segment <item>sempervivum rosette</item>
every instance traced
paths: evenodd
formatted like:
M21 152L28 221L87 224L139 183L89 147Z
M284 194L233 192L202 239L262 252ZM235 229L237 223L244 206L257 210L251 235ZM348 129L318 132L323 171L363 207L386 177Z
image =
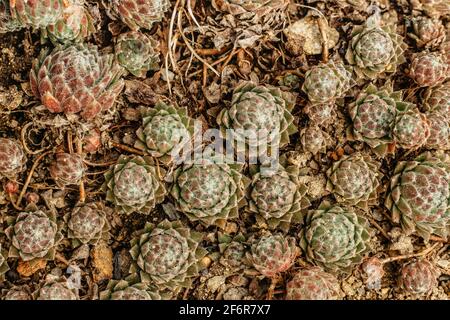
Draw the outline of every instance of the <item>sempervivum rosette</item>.
M265 172L263 167L251 166L252 181L249 187L247 196L248 200L247 210L256 215L256 219L261 223L265 222L272 229L280 229L284 231L288 230L292 222L299 222L301 216L302 210L309 206L310 202L306 196L306 186L299 182L299 169L295 166L289 166L285 168L279 164L277 171L271 172Z
M351 272L353 267L361 263L365 255L369 250L370 233L367 220L353 211L336 205L333 206L327 203L322 203L317 210L309 212L306 219L306 224L299 234L300 240L300 246L305 253L307 259L311 262L324 268L325 270L336 273L346 273Z
M423 111L428 112L438 113L450 120L450 80L434 87L426 88L428 89L424 92L423 99Z
M36 258L40 258L48 260L53 260L56 247L62 238L59 228L57 224L55 214L51 212L44 212L33 206L28 206L26 212L21 212L15 217L8 218L8 228L4 231L12 243L9 249L9 257L14 258L20 258L24 261L32 260Z
M122 280L110 280L105 290L100 293L100 299L103 300L167 300L171 297L168 293L162 294L155 288L139 281L138 277L136 275L132 275Z
M74 185L79 184L83 177L84 176L85 168L82 157L77 154L64 153L60 152L55 155L55 159L50 166L49 171L51 176L55 181L58 186L63 187L69 185Z
M248 184L248 179L239 172L241 166L232 164L216 163L210 159L203 159L202 161L191 163L186 163L174 171L173 176L173 182L170 193L174 199L177 210L182 211L191 221L201 221L205 226L218 225L222 226L228 219L232 219L238 217L238 208L245 204L245 189Z
M436 267L428 260L423 259L421 260L414 260L407 263L403 266L401 270L401 274L399 280L400 287L404 290L414 295L419 296L429 293L432 289L438 285L438 279L439 273Z
M47 50L43 50L39 58L34 61L33 68L30 72L30 82L33 93L50 112L57 113L63 112L67 114L80 113L85 120L93 119L99 113L112 107L123 88L124 82L122 78L123 70L116 62L112 54L101 54L96 46L89 44L77 44L70 46L58 46L49 54Z
M328 191L332 192L337 201L348 204L357 206L366 210L369 205L373 205L377 198L380 184L381 174L379 171L380 164L375 161L368 156L360 153L355 153L349 156L344 156L338 161L334 162L327 172L328 179L326 187Z
M66 8L72 5L74 0L33 0L34 1L26 0L13 0L9 1L11 14L12 18L17 20L24 26L29 26L36 28L46 27L57 22L60 18L61 19L65 9Z
M23 26L19 21L11 16L10 5L10 3L9 5L10 0L0 0L0 34L19 30L24 27Z
M149 214L153 208L164 200L166 193L165 188L159 177L157 168L152 163L151 158L138 156L130 157L121 155L118 160L116 165L113 165L105 175L105 183L102 189L106 191L106 200L113 203L121 212L129 214L133 212L138 212L144 214Z
M37 291L33 293L34 300L79 300L78 293L76 289L70 286L70 285L66 278L49 275L47 278Z
M189 228L182 225L180 221L172 222L166 220L155 226L151 224L147 224L142 232L139 236L132 240L130 253L135 263L130 271L139 273L142 282L151 284L163 290L168 289L175 293L181 289L191 286L193 278L197 276L201 266L200 261L206 254L206 251L198 245L202 239L202 235L193 231Z
M168 163L172 161L174 157L178 156L184 146L191 141L194 135L194 120L188 116L187 109L174 106L159 102L151 109L145 109L142 113L142 119L143 123L136 133L138 139L135 144L135 147L148 153L159 160L164 163Z
M390 191L385 203L386 207L391 211L394 222L400 223L406 233L411 233L415 231L421 236L428 239L432 233L444 237L448 236L450 224L450 168L447 159L435 157L430 153L424 153L412 161L405 161L399 162L395 169L394 174L390 182Z
M396 25L388 25L381 27L371 19L364 25L354 26L352 33L352 37L346 55L346 59L354 68L355 73L361 78L366 78L373 79L386 72L393 73L397 71L397 66L405 62L404 52L406 47L402 37L396 33Z
M412 105L397 115L393 133L394 140L397 146L406 149L414 150L423 146L427 141L430 135L430 124L426 115L420 112L415 105Z
M341 293L338 279L333 275L324 271L318 267L310 267L312 268L302 269L296 273L292 279L287 283L286 288L287 293L286 296L286 300L335 300L339 298Z
M5 177L12 178L22 171L23 168L26 161L26 158L21 144L17 140L4 138L0 138L0 178Z
M258 148L258 154L266 153L266 148L275 145L282 147L289 142L289 136L297 131L296 127L293 123L294 119L291 112L296 102L291 94L282 92L279 88L262 86L251 82L243 82L234 89L230 109L222 109L217 118L217 122L221 127L221 131L224 137L231 138L237 142L237 152L242 152L244 145L252 150Z
M450 67L447 62L445 57L442 54L434 52L422 52L415 55L413 58L409 72L409 76L421 87L435 86L441 83L445 80L450 76Z

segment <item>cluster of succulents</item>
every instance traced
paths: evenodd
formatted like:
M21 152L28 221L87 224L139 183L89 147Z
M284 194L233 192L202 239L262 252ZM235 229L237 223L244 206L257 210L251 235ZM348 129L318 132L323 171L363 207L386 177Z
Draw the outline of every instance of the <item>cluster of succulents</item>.
M58 46L49 54L47 50L43 50L39 58L34 61L33 68L30 73L30 82L33 93L50 112L57 113L61 112L68 114L80 113L84 119L91 119L101 112L110 109L114 104L117 97L123 89L124 83L122 77L124 69L116 63L113 54L101 54L95 45L87 44L77 44L70 46Z
M121 155L116 164L111 166L110 170L105 175L105 181L103 188L106 193L106 200L114 204L117 209L124 213L129 214L133 212L138 212L142 214L149 214L155 205L163 201L166 194L166 190L158 173L158 168L152 164L152 160L146 157L136 156L132 157Z
M49 170L51 176L55 181L58 186L62 187L70 185L75 185L79 184L83 177L85 170L85 166L81 156L77 154L63 153L56 153L54 162L50 165Z
M180 108L160 102L151 109L145 109L142 113L142 125L136 133L138 139L135 144L135 147L148 153L162 162L167 163L172 162L177 155L178 157L184 146L191 142L195 133L194 120L189 117L186 108Z
M239 172L240 166L236 164L219 164L210 159L205 159L198 163L186 163L177 168L173 174L173 181L170 192L175 202L176 208L187 216L192 221L199 221L206 226L215 225L223 225L227 220L237 218L238 216L238 209L245 204L245 190L249 182L247 178Z
M109 239L109 235L110 225L106 216L106 210L102 203L89 203L80 205L74 208L72 212L66 214L64 217L67 227L67 238L71 239L73 247L76 247L82 244L92 244L94 245L100 242L101 240L106 241Z
M24 152L21 144L16 140L12 139L0 138L0 177L6 177L11 178L21 172L24 166L26 160Z
M274 229L278 228L286 232L288 231L292 222L299 222L301 217L302 210L309 206L310 202L306 196L306 187L300 183L298 179L299 174L297 166L289 166L285 168L279 164L278 169L273 172L266 172L264 168L259 168L255 166L251 167L252 177L252 181L248 189L248 204L247 209L256 215L256 220L261 219L266 222L270 229Z
M450 209L449 205L450 193L450 181L448 160L435 156L430 153L424 153L413 160L399 162L395 168L393 177L390 182L390 189L385 204L392 214L392 218L394 222L400 223L405 232L409 234L415 231L421 236L428 240L432 233L444 237L448 236L450 225Z
M142 0L138 1L132 0L113 0L110 4L113 13L121 19L131 30L136 31L141 28L146 29L151 29L154 23L161 21L164 15L169 9L171 6L170 0Z
M381 173L377 170L381 165L368 156L360 153L355 153L350 156L343 156L340 160L333 163L327 172L328 179L326 187L328 191L332 192L338 202L356 206L366 209L370 205L375 203L379 190Z
M290 281L286 284L286 300L335 300L340 298L340 289L338 280L335 276L322 270L320 267L313 267L299 270Z
M195 232L184 226L179 222L171 222L165 220L156 226L148 223L142 231L142 234L132 240L130 252L134 262L131 272L139 273L142 282L151 284L163 290L168 289L174 292L191 285L193 277L197 276L201 266L201 259L205 256L206 252L200 245L202 238L202 234Z
M159 45L157 41L143 33L136 31L133 31L125 33L119 35L116 40L115 51L115 56L120 65L126 69L136 77L145 78L147 71L156 70L159 68L159 54L156 50Z
M37 258L53 260L55 253L56 247L63 237L60 231L60 228L57 223L55 214L52 211L46 212L30 206L26 212L21 212L15 217L10 217L8 223L9 227L4 231L11 242L9 250L8 257L15 258L19 258L26 262Z
M300 232L300 246L304 252L308 260L330 272L341 273L351 272L353 266L359 264L370 249L370 230L366 218L356 213L351 209L344 208L336 205L331 205L325 202L320 205L318 209L310 211L306 218L306 225Z
M279 145L280 148L289 143L289 136L296 132L297 128L293 123L294 118L291 113L295 103L294 97L278 88L259 85L249 82L243 82L234 89L230 109L222 109L216 120L220 126L222 133L225 137L233 139L237 142L237 152L242 152L242 144L251 148L257 148L257 153L264 153L266 145ZM227 132L228 128L233 130Z
M248 263L264 276L271 278L289 269L294 263L300 252L300 251L296 244L295 238L278 234L272 234L268 233L263 235L260 237L256 237L250 240L250 252L247 252L246 257Z

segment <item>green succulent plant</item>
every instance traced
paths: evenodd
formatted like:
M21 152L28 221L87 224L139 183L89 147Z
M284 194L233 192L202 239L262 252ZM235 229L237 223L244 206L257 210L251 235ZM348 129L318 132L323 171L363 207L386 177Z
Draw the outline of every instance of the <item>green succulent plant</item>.
M135 275L131 275L125 279L121 280L110 280L105 290L100 293L100 299L103 300L166 300L170 299L170 293L161 294L158 289L150 286L139 281L138 277Z
M448 237L450 225L450 168L447 160L443 157L437 157L428 152L422 154L412 161L402 161L397 164L390 182L390 189L384 205L391 211L393 222L400 223L407 235L415 231L423 238L428 239L432 233L443 237Z
M430 135L430 124L427 116L419 111L416 106L412 105L413 106L400 113L397 116L393 131L393 135L396 145L405 149L414 150L419 148L425 145Z
M370 230L366 218L356 214L353 210L334 205L325 202L320 205L318 209L309 212L306 218L306 225L300 232L300 245L306 256L307 260L323 268L327 271L335 273L347 273L351 272L354 266L360 264L365 255L370 249L369 243L370 239Z
M115 165L111 166L110 170L105 175L105 182L102 187L106 194L106 200L112 203L122 212L128 214L133 212L137 212L148 215L155 206L163 201L166 194L166 190L158 174L158 169L153 164L151 158L138 156L130 157L121 155Z

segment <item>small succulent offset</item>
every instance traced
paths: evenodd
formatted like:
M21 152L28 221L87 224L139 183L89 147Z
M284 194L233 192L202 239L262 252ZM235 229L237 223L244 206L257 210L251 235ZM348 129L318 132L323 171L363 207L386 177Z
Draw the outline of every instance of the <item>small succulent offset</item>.
M396 167L390 182L390 191L384 205L391 211L392 219L395 223L400 223L404 231L409 234L415 231L423 238L428 239L432 233L446 238L449 232L450 224L450 167L447 159L434 156L430 153L424 153L412 161L402 161Z
M24 27L23 26L19 21L13 18L12 19L10 8L10 3L9 5L10 0L0 0L0 34L19 30Z
M308 103L302 111L309 117L310 121L318 125L322 126L326 126L330 124L336 117L336 106L334 103L314 104Z
M4 300L17 301L23 301L32 300L32 297L28 287L26 285L22 286L14 286L7 291L4 297Z
M33 293L34 300L79 300L77 290L70 287L67 279L63 277L59 278L54 276L50 276L42 285L39 290Z
M158 169L154 166L150 158L137 156L131 157L121 155L115 165L111 166L110 170L105 175L105 182L102 188L106 193L106 200L112 203L123 213L129 214L133 212L138 212L142 214L149 214L153 208L164 200L166 193L165 188L158 175Z
M218 164L210 159L204 159L204 162L194 164L186 163L175 170L173 174L173 182L170 193L175 201L176 208L187 216L191 221L199 221L206 226L215 225L223 225L227 219L238 218L238 208L242 207L245 203L245 188L248 186L249 180L239 172L240 168L239 164Z
M22 146L17 140L4 138L0 138L0 178L3 177L13 178L16 175L21 172L24 166L26 159Z
M399 281L401 288L410 293L419 296L429 293L433 288L437 287L439 273L435 266L429 261L424 259L414 260L408 263L402 267Z
M85 166L82 158L79 154L67 153L60 152L55 155L55 160L51 164L49 168L50 175L55 181L58 186L63 187L70 185L76 185L80 183L83 178L85 171Z
M156 51L159 43L151 37L143 33L136 31L131 31L122 34L117 38L115 46L115 56L120 65L126 69L136 77L145 78L147 71L159 70L159 52Z
M35 96L40 99L44 106L50 111L54 113L64 112L66 114L80 113L85 120L93 119L99 113L112 107L123 88L124 82L122 78L123 68L116 63L113 54L101 54L96 46L89 44L77 44L69 46L57 46L49 55L47 50L43 50L39 58L35 60L30 75L31 88Z
M72 212L67 213L64 217L67 227L67 237L72 240L72 245L74 248L84 244L90 244L95 245L102 240L107 241L109 238L110 225L106 216L105 207L100 203L89 203L87 204L83 204L74 208Z
M16 217L11 217L8 222L9 227L4 231L12 243L8 252L10 258L20 258L24 261L29 261L36 258L42 258L48 260L53 260L56 247L62 238L59 228L56 221L56 215L52 212L44 212L34 207L29 207L27 211L19 213Z
M409 75L420 87L424 87L435 86L441 83L449 77L450 73L450 67L447 63L445 57L441 53L433 52L421 52L413 57L409 71Z
M431 48L437 48L445 41L446 37L446 31L444 26L439 19L434 19L426 17L421 16L412 19L411 24L412 24L413 32L408 34L411 38L415 40L418 47Z
M234 237L232 237L227 234L222 234L220 232L218 237L219 243L219 248L221 255L219 259L220 264L234 271L239 270L245 268L244 260L245 254L247 248L245 243L246 239L242 234L239 234Z
M162 102L158 102L153 109L147 109L142 112L142 119L143 123L136 133L138 139L135 144L135 147L148 153L162 162L167 163L171 162L180 152L183 146L190 142L194 135L194 120L188 116L187 108L179 108L175 106L166 104Z
M103 300L166 300L171 297L166 294L162 296L157 289L150 286L139 281L138 277L132 275L122 280L110 280L105 290L100 293L100 299Z
M403 41L403 37L397 34L395 25L380 26L378 20L369 18L364 25L355 26L351 34L352 38L346 53L346 59L354 68L356 75L360 78L374 79L383 73L393 73L397 71L397 66L405 62L404 52L407 46Z
M433 87L428 88L424 93L423 100L423 108L425 112L439 113L443 116L448 120L450 120L450 80L440 85Z
M396 119L396 121L393 132L394 142L395 140L396 145L405 149L414 150L424 145L427 141L430 135L430 124L425 114L419 112L416 106L412 105L407 109L399 114Z
M51 0L41 1L17 0L9 1L10 3L11 16L18 21L24 26L30 26L34 28L41 28L56 23L62 16L65 9L72 5L73 0Z
M139 272L142 282L152 284L162 290L168 289L175 293L180 289L191 286L193 278L197 276L201 266L200 261L206 254L206 250L199 246L202 239L202 234L195 232L184 226L179 221L171 222L165 220L156 226L149 223L147 223L141 235L131 241L131 248L130 252L135 264L132 265L131 272Z
M302 89L308 96L309 101L311 105L320 104L333 103L337 98L342 98L345 94L353 85L352 75L350 70L340 62L335 62L331 61L326 64L321 64L314 66L305 73L305 80Z
M254 237L250 242L251 249L246 255L246 259L251 266L252 266L265 277L274 277L281 273L286 271L294 264L295 260L299 255L300 251L296 244L295 238L282 235L283 234L273 234L267 233L259 237Z
M295 133L297 129L293 122L294 119L291 112L295 104L295 99L293 95L282 91L278 88L259 85L252 82L243 82L234 89L230 109L223 108L217 118L217 122L221 127L221 131L224 137L233 139L238 142L236 148L238 152L242 152L243 145L253 148L258 148L258 152L265 153L265 146L279 145L280 148L289 143L289 136ZM233 129L228 132L227 129Z
M5 275L9 268L7 261L8 255L7 251L3 249L1 243L0 246L0 281L4 281L5 279Z
M348 209L335 205L334 206L324 202L320 205L318 209L309 212L306 218L306 225L301 231L299 235L300 239L300 246L305 253L307 259L311 262L324 268L325 270L336 273L340 272L345 273L350 272L353 266L360 264L365 255L369 250L370 232L367 221L365 218Z
M429 122L430 134L424 146L429 149L446 150L450 149L450 127L449 122L444 116L439 113L432 113L426 115Z
M399 111L405 110L410 107L409 103L403 101L401 91L393 91L392 86L388 84L379 89L371 84L357 95L356 101L349 105L349 112L352 122L351 128L349 128L348 134L352 139L366 142L374 151L378 156L383 156L390 152L389 146L393 141L393 131L396 117Z
M161 21L164 16L165 12L167 12L171 6L170 0L113 0L111 2L112 10L116 16L118 16L131 30L136 31L141 28L148 29L152 28L153 23Z
M380 164L368 156L360 153L355 153L349 156L344 156L338 161L334 162L327 172L328 178L326 188L328 191L332 192L337 201L343 203L351 205L355 205L363 209L367 209L371 205L375 203L377 198L380 185L381 174L379 171Z
M275 11L279 11L285 9L290 2L287 0L222 0L212 0L212 4L215 9L221 11L229 13L235 15L250 15L254 16L258 19L263 18Z
M286 290L287 291L286 300L336 300L340 298L341 293L339 283L335 276L322 270L320 267L310 267L312 268L302 269L296 273L292 279L287 283Z
M330 136L325 131L321 129L318 125L311 124L304 128L300 132L300 140L304 150L311 152L314 156L318 153L325 153L327 148L328 141L330 140Z
M279 229L285 232L288 231L292 222L299 222L302 215L302 210L309 206L310 202L306 196L307 187L299 182L299 171L297 166L288 166L285 168L280 164L274 172L266 173L263 167L251 166L252 181L249 187L247 196L248 200L247 210L256 215L256 220L267 223L269 229Z
M73 4L65 8L61 18L53 24L48 25L47 27L43 28L41 36L43 40L49 38L52 43L56 45L59 44L66 44L76 42L81 42L94 32L95 28L93 24L93 20L89 13L84 6L84 0L72 0Z

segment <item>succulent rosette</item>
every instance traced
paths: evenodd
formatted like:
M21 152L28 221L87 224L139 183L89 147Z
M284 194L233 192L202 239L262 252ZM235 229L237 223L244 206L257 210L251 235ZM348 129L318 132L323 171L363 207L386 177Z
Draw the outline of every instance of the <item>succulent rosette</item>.
M383 73L392 73L396 72L398 66L406 61L404 56L404 52L407 46L403 41L402 37L396 33L396 25L388 25L381 27L372 22L367 22L366 25L354 26L351 36L352 38L346 53L346 58L349 64L353 66L355 72L359 78L363 78L374 79Z
M394 142L400 147L407 149L414 150L423 146L427 141L430 135L430 124L428 119L426 115L422 113L413 105L413 106L400 113L397 117L393 132Z
M434 52L421 52L413 57L409 71L409 76L421 87L435 86L441 83L445 80L450 76L450 67L446 61L445 57L442 54Z
M425 112L438 113L450 120L450 80L434 87L427 88L423 96L423 109Z
M322 270L320 267L312 267L310 268L302 269L296 273L292 279L287 283L286 288L287 293L286 296L286 300L336 300L340 298L341 293L339 283L335 276Z
M245 203L245 188L248 186L249 180L239 172L240 166L236 164L215 163L212 159L204 159L201 162L189 163L188 162L176 169L173 174L173 182L170 193L175 201L175 205L178 211L183 212L191 221L199 221L207 226L214 225L222 225L229 219L238 218L238 208L242 207Z
M115 56L120 65L126 69L136 77L145 78L148 71L151 71L159 69L159 52L156 51L159 44L155 39L143 33L136 31L120 34L116 41L115 48Z
M14 139L0 138L0 178L3 177L12 178L23 170L26 159L22 146L18 141Z
M106 193L106 200L114 204L117 209L124 213L129 214L133 212L138 212L142 214L149 214L153 208L164 200L166 193L165 188L158 174L158 170L153 164L151 158L138 156L130 157L121 155L115 165L111 166L110 170L105 175L105 182L102 188Z
M5 279L5 275L9 268L7 261L8 256L8 252L2 248L2 246L0 243L0 281L4 281Z
M32 297L28 287L26 285L24 286L14 286L7 291L4 297L4 300L17 301L21 301L32 300Z
M114 0L110 2L113 13L121 19L131 30L136 31L142 28L147 29L151 29L154 23L161 21L165 14L171 6L171 2L168 0Z
M343 63L331 61L325 64L321 64L314 66L305 73L305 80L302 89L308 96L309 101L311 105L332 103L337 99L343 97L348 90L352 87L353 83L351 71Z
M81 156L77 154L64 153L60 152L55 155L55 159L50 166L49 169L51 177L55 180L56 184L61 187L79 184L83 178L86 169Z
M0 34L19 30L24 27L18 20L13 18L11 15L9 0L0 0Z
M171 222L165 220L156 226L147 223L141 235L132 240L130 253L135 263L132 267L131 272L139 272L142 282L151 284L162 290L168 289L175 293L180 289L188 287L191 285L193 278L197 276L201 267L200 260L206 255L206 251L199 245L203 236L182 225L179 221Z
M374 151L377 155L382 156L386 155L389 151L388 146L394 142L393 133L396 117L399 112L410 107L411 104L403 101L401 91L394 92L391 85L389 84L379 89L371 84L357 95L355 102L349 105L349 113L352 120L352 124L348 133L353 139L366 142Z
M12 0L14 1L9 1L11 14L12 18L17 20L24 26L29 26L36 28L46 27L57 22L63 15L65 9L72 5L73 0L50 0L40 1L32 0L34 1L26 0Z
M404 265L401 270L401 274L399 279L399 283L402 289L412 294L419 296L429 293L433 288L437 287L439 273L434 265L430 261L423 259L419 260L414 260Z
M336 111L336 106L334 103L314 104L308 103L303 111L309 118L312 122L318 125L323 126L329 125L337 116Z
M250 240L250 252L247 252L246 257L247 261L259 272L266 277L274 277L279 274L288 270L294 263L300 252L300 251L296 244L295 238L282 235L283 234L274 234L266 233L260 237L256 237Z
M430 113L432 114L427 114L427 118L429 122L430 134L424 146L429 149L446 150L450 149L450 128L449 121L442 115L438 113Z
M444 26L440 20L421 16L414 18L411 21L413 32L408 34L412 39L414 39L418 47L433 48L439 47L446 39L446 31Z
M52 276L41 285L40 289L33 293L34 299L37 300L79 300L78 293L76 289L70 287L67 279L63 277L59 278Z
M63 112L67 114L80 113L85 120L91 120L100 112L110 109L114 104L116 99L123 89L124 83L122 78L123 68L116 63L113 54L101 54L96 46L89 44L77 44L69 46L58 46L49 54L47 50L43 50L39 58L34 61L30 76L31 88L34 94L50 112L57 113Z
M349 156L344 156L338 161L334 162L327 172L328 178L326 188L328 191L332 192L337 201L351 205L355 205L363 209L367 209L371 205L375 203L377 198L380 185L381 174L379 171L380 164L372 159L368 156L360 153L355 153Z
M299 169L295 166L289 166L285 168L280 164L275 172L265 172L264 168L252 166L250 170L252 175L252 181L248 189L247 195L248 201L247 210L256 215L256 220L267 223L270 229L279 229L286 232L288 231L292 222L299 222L302 216L302 210L309 206L310 202L306 195L306 186L299 182Z
M293 123L294 118L291 113L295 103L295 99L291 94L283 92L279 88L262 86L251 82L243 82L234 89L230 109L222 109L217 118L217 121L224 137L234 139L237 143L236 148L238 152L243 152L244 146L252 149L257 148L258 154L266 152L267 148L274 145L281 147L289 143L289 136L297 131L296 127Z
M220 264L233 271L239 270L245 268L245 262L244 264L245 254L247 249L246 242L245 244L246 239L243 234L239 234L233 237L227 234L219 233L218 237L219 243L220 258L219 259Z
M139 281L138 277L132 275L122 280L110 280L105 290L100 293L100 299L103 300L167 300L170 298L170 294L166 292L163 296L156 288L150 286Z
M63 238L54 213L41 211L34 207L28 207L26 212L21 212L15 217L8 218L8 227L5 232L11 243L8 256L11 258L19 258L24 261L28 261L39 258L53 261L56 247Z
M423 238L428 239L432 233L444 237L448 236L450 224L450 168L446 159L434 156L430 153L424 153L412 161L405 161L399 162L395 169L394 174L390 182L390 189L384 205L391 211L393 222L400 223L405 232L409 234L415 231Z
M73 4L65 8L61 17L53 24L51 24L42 29L42 39L49 38L52 43L56 45L59 44L64 44L76 42L81 42L94 32L95 28L93 24L93 20L89 13L84 6L84 0L72 0Z
M366 218L359 215L350 209L345 208L335 205L333 206L327 203L322 203L317 210L310 211L306 218L306 224L299 234L301 247L309 261L333 273L346 273L350 272L354 266L360 264L365 255L369 250L370 232Z
M153 157L157 158L164 163L168 163L172 161L174 157L179 155L185 145L191 142L194 135L194 120L188 116L187 108L180 108L160 102L151 109L147 109L142 112L142 125L136 133L138 139L135 144L135 147L148 153Z
M72 240L72 246L77 247L82 244L90 244L95 245L102 240L107 241L109 238L110 225L106 216L106 208L100 203L89 203L77 206L70 212L65 215L64 219L66 223L67 237Z

